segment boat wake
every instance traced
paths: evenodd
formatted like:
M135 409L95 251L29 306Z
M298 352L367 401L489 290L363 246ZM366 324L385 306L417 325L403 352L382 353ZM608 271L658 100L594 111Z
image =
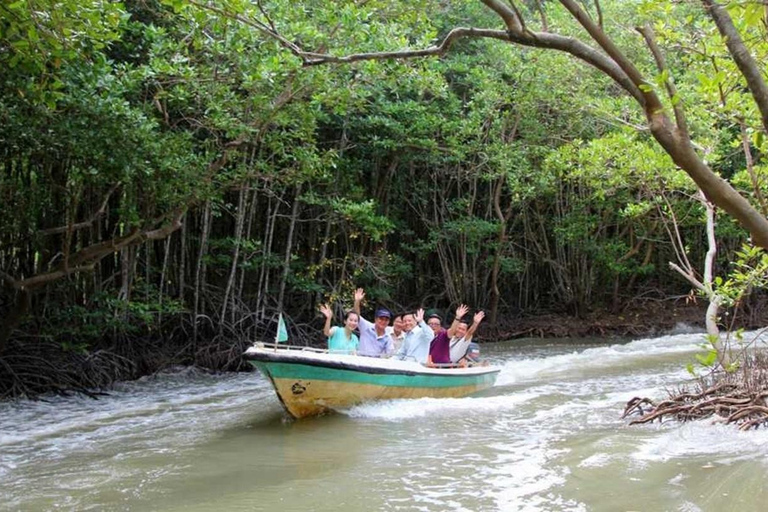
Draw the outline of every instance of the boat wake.
M497 414L501 411L508 410L514 410L522 404L536 398L538 394L517 393L511 396L482 396L458 398L429 398L401 400L391 400L362 404L339 412L353 418L360 418L390 421L400 421L429 416L444 416L474 414Z

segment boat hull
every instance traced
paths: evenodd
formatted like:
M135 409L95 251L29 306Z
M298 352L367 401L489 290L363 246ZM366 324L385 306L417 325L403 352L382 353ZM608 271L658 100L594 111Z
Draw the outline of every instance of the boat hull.
M485 367L441 369L427 368L415 363L345 355L313 354L302 354L286 350L250 349L244 356L270 380L278 396L288 413L296 418L318 415L334 409L344 409L363 402L392 399L437 398L463 397L490 387L494 384L499 370L492 367Z

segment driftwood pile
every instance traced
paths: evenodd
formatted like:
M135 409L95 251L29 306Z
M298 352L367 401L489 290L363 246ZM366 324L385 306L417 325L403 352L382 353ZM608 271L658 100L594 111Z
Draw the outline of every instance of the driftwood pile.
M742 367L734 372L717 372L699 380L691 389L683 387L668 392L669 398L658 403L647 398L635 397L627 402L622 418L633 416L640 416L630 421L630 425L648 423L658 420L673 419L680 421L699 420L712 417L715 422L738 425L740 430L747 430L764 426L768 427L768 356L758 355L746 360Z

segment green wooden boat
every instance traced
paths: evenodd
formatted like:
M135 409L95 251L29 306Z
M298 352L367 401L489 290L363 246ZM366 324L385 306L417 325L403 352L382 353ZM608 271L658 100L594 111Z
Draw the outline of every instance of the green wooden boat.
M301 347L282 346L273 348L258 344L246 350L244 357L267 377L274 387L280 401L291 416L298 418L322 414L330 410L343 409L365 402L381 400L430 397L437 398L463 397L493 386L500 370L491 366L474 366L463 368L438 368L426 367L416 362L329 353Z

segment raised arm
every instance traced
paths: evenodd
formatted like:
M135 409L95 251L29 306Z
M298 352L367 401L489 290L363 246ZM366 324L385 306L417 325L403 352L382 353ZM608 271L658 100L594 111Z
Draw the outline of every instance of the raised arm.
M430 327L424 322L424 316L425 312L423 308L417 310L414 318L418 325L420 332L417 334L419 343L430 343L434 337L434 333Z
M365 293L363 288L357 288L354 293L354 302L353 309L360 317L361 313L361 303L365 297Z
M474 315L472 324L469 328L464 338L467 341L471 340L480 323L484 319L485 315L484 311L479 311Z
M449 338L452 338L455 334L458 327L460 320L468 313L469 309L465 304L461 304L455 311L455 316L451 325L448 331Z
M323 332L326 337L329 337L331 334L331 321L333 314L330 308L327 304L322 304L319 309L322 314L326 317L326 320L324 326Z

